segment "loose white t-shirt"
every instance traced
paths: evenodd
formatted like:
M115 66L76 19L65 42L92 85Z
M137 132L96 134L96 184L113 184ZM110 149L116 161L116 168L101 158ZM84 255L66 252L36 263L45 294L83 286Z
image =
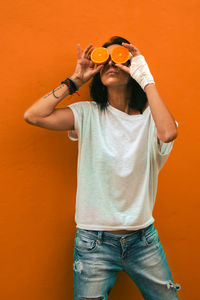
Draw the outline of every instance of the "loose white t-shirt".
M75 122L74 126L79 138L75 138L72 131L68 131L69 138L74 141L78 140L77 184L75 217L76 227L91 230L118 230L122 229L131 230L138 230L152 224L155 220L152 215L157 190L158 174L161 169L167 160L173 146L174 141L167 143L160 142L159 146L157 139L157 130L151 112L149 105L142 114L136 115L129 115L114 107L109 104L105 112L101 111L98 107L95 101L81 101L68 105L74 113Z

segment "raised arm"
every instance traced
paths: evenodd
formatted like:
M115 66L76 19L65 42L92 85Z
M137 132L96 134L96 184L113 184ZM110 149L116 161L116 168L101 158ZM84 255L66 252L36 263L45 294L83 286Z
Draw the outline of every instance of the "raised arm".
M54 89L54 96L52 91L45 95L34 103L24 114L24 120L29 124L41 127L48 129L57 130L74 130L74 120L73 113L70 108L56 108L56 105L61 101L67 96L69 95L69 89L65 84L61 84L58 88Z
M56 108L57 104L69 95L69 90L67 85L62 84L53 91L52 91L45 95L34 103L25 111L24 116L24 120L29 124L49 129L56 130L74 130L74 116L72 111L69 107L63 108ZM70 78L74 81L78 88L85 83L98 72L99 72L103 65L101 65L94 69L94 63L89 60L87 56L88 52L92 46L92 44L88 45L81 55L80 45L77 45L77 56L78 58L76 68L74 74Z

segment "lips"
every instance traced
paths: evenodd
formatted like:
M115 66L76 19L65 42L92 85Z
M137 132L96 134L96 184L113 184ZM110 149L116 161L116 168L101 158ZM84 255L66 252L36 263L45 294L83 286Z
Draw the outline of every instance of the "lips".
M105 73L107 74L116 74L119 73L113 70L110 70Z

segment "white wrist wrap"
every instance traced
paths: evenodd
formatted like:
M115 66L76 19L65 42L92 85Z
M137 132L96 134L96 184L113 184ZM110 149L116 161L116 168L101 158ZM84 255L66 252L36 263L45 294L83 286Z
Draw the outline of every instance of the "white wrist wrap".
M148 84L153 83L155 84L153 77L145 60L144 56L140 54L132 58L130 69L130 74L133 79L135 79L142 88L144 91L144 87Z

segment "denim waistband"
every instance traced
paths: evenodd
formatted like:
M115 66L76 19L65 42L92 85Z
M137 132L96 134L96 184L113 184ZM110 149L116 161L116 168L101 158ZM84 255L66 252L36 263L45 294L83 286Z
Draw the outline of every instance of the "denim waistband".
M125 233L117 234L99 230L91 230L79 228L77 228L77 233L87 236L85 237L96 238L99 240L105 239L119 240L123 237L127 240L131 239L135 237L138 238L138 236L142 236L154 229L154 225L153 223L144 228L136 230L136 231L129 233Z

